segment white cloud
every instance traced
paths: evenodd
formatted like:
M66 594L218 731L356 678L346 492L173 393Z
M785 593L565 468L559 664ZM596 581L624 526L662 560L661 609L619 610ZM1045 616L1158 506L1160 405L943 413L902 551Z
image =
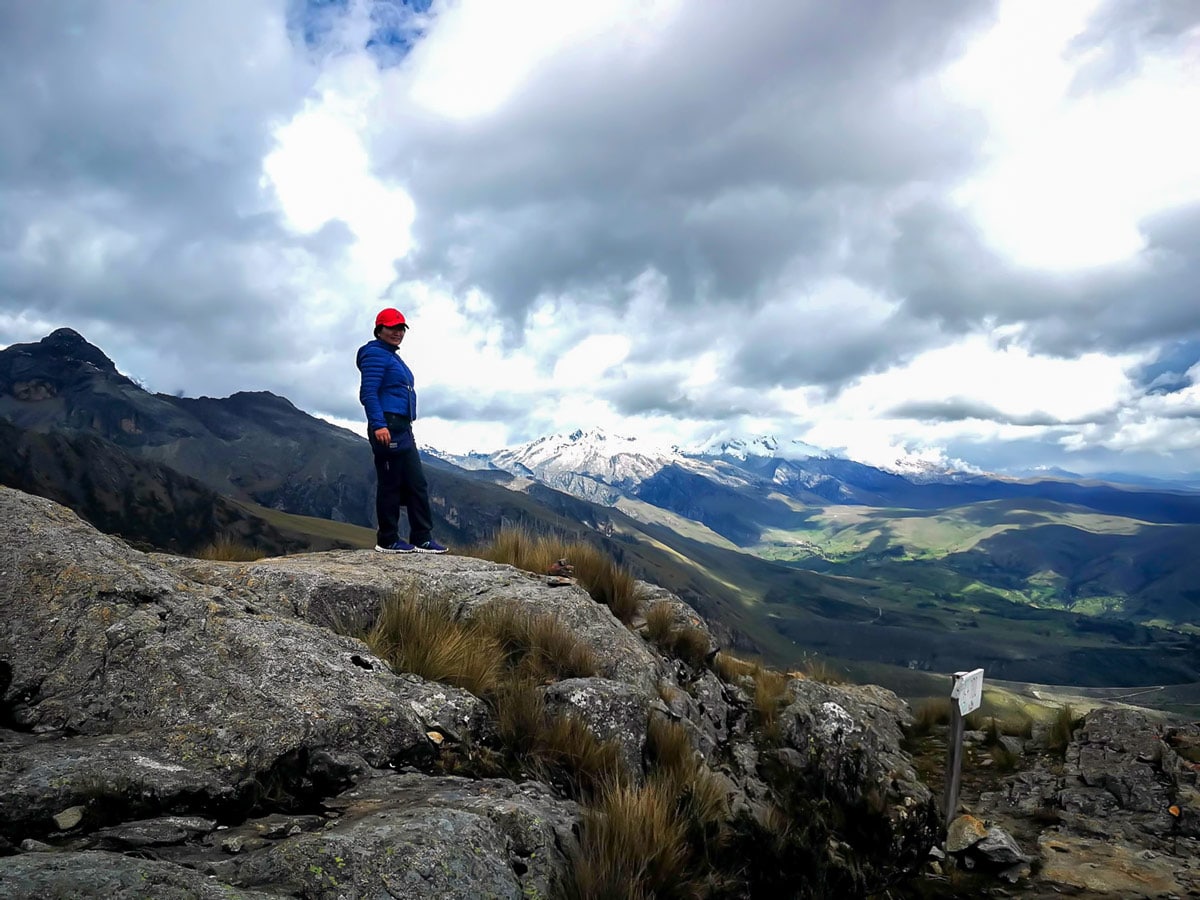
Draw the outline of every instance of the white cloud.
M981 107L988 115L990 164L961 187L957 198L977 215L992 243L1019 264L1040 269L1079 269L1127 259L1146 246L1140 220L1156 210L1200 200L1200 118L1184 111L1200 108L1200 81L1195 76L1200 54L1150 59L1138 75L1115 85L1081 94L1071 91L1075 77L1089 59L1068 56L1068 49L1097 10L1098 0L1062 0L1053 4L1006 0L997 27L977 43L946 76L947 86Z
M1195 36L1155 27L1152 42L1131 42L1092 0L1004 1L993 23L986 4L765 1L749 5L651 0L452 2L434 5L406 57L397 45L384 68L365 46L373 28L371 0L324 8L333 26L315 48L287 29L283 0L147 9L101 0L65 17L49 5L23 4L0 44L0 343L31 339L63 323L79 327L153 387L195 394L269 388L341 422L358 413L353 356L381 305L399 305L414 324L403 349L422 394L421 440L448 449L482 448L588 424L667 443L762 429L885 462L904 452L938 460L952 448L1033 445L1048 454L1171 448L1200 467L1187 391L1149 396L1133 373L1168 341L1200 339L1195 300L1200 199L1200 101ZM1118 77L1081 79L1103 56L1109 31L1137 58Z

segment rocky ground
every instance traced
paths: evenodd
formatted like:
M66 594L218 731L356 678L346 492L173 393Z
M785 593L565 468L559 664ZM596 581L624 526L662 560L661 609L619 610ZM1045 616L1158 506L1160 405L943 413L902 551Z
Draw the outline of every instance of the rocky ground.
M592 651L598 672L539 685L545 707L614 746L635 784L653 778L650 731L664 721L686 734L687 751L717 790L715 835L695 861L709 868L709 896L890 897L1001 896L1200 897L1200 725L1167 725L1129 707L1091 711L1061 754L1049 751L1044 735L1005 739L1014 771L1000 772L982 733L968 733L961 812L944 843L936 807L945 755L944 734L908 740L909 710L888 690L782 677L765 707L763 679L721 669L711 635L694 611L665 591L645 588L640 618L629 628L578 587L481 560L339 551L240 563L205 562L137 551L96 531L52 502L0 487L0 897L572 897L585 837L598 820L587 796L544 771L474 769L469 760L498 753L496 711L489 699L391 667L351 634L374 620L386 599L408 591L442 605L464 622L506 603L559 620ZM641 621L656 603L669 606L674 624L702 642L688 653L662 653Z
M984 731L967 732L959 819L951 829L948 855L935 851L921 878L910 885L907 896L938 897L974 895L1003 897L1168 898L1200 895L1200 723L1171 723L1134 707L1112 706L1094 709L1083 718L1065 749L1048 750L1046 729L1040 728L1029 738L1004 736L1005 750L1019 755L992 754ZM931 786L945 784L946 730L942 728L911 743L919 770ZM1012 838L1009 846L983 852L977 842L991 827Z
M892 693L876 687L837 687L785 677L765 719L752 676L717 677L713 645L681 659L663 652L579 588L482 560L340 551L242 563L204 562L138 551L98 532L55 503L0 487L0 895L7 897L561 897L573 894L584 839L603 817L580 806L587 798L543 772L483 773L462 762L496 749L496 711L483 697L392 668L349 633L374 619L387 597L413 592L469 621L497 604L513 604L564 623L597 659L598 675L541 685L546 707L616 746L635 785L652 776L648 736L655 721L682 728L691 756L720 795L713 802L716 836L695 864L708 867L710 892L723 896L851 896L882 891L918 868L937 836L936 805L900 745L909 711ZM642 607L663 603L710 645L711 636L695 613L667 592L647 590Z

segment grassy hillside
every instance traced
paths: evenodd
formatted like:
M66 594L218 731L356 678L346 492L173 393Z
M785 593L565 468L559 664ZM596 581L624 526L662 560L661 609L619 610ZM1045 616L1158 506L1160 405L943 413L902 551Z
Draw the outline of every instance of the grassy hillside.
M1174 627L1200 634L1200 563L1192 550L1200 536L1200 525L1158 524L1038 499L988 501L936 510L879 509L859 506L828 506L812 511L801 527L767 529L752 553L818 571L888 581L937 595L991 595L1015 603L1092 615L1106 614L1138 623Z

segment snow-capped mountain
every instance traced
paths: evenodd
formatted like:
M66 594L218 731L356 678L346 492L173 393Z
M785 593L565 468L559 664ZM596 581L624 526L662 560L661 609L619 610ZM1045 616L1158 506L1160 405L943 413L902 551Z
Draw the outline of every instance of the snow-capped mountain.
M622 497L644 499L660 496L664 481L674 484L682 477L695 490L716 490L728 497L732 493L763 498L777 492L808 502L866 503L878 492L907 484L900 476L837 456L800 441L781 441L771 436L717 440L690 448L658 446L640 439L610 434L598 428L552 435L489 454L474 453L464 456L438 455L465 468L498 470L531 479L592 501L614 506Z
M832 456L829 452L798 440L781 442L773 436L763 435L746 439L718 439L687 451L688 455L721 457L738 460L745 460L750 457L780 458L794 460Z
M608 434L599 428L546 436L521 445L488 454L474 453L463 456L440 454L443 458L469 469L491 468L530 478L589 500L610 505L668 466L676 466L719 478L712 467L685 455L674 448L662 448L636 438Z

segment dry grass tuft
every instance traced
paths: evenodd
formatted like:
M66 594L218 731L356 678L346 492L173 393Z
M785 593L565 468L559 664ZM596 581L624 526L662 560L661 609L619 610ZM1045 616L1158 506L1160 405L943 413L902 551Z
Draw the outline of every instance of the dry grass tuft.
M727 683L735 684L742 678L746 676L753 676L756 669L755 664L743 660L724 651L720 651L715 657L713 667L720 678Z
M650 781L639 787L620 784L602 792L596 804L585 811L578 855L574 862L574 896L580 900L606 900L680 897L687 895L689 853L685 826L676 808L675 798L668 787L658 782Z
M1074 730L1082 724L1082 717L1077 716L1072 706L1068 704L1059 708L1051 724L1046 737L1047 749L1055 753L1064 754L1073 737Z
M646 630L646 636L653 643L659 646L666 644L669 640L674 628L674 612L670 603L664 602L659 602L652 605L645 614Z
M1008 749L1001 744L998 743L990 747L989 752L993 760L997 770L1001 772L1011 772L1016 770L1020 766L1021 757L1019 753Z
M838 685L846 683L846 680L828 661L815 657L808 657L803 664L802 671L803 676L810 680L830 685Z
M789 678L784 674L761 666L756 666L752 675L755 685L753 703L757 721L766 736L772 739L778 739L778 713L787 700Z
M616 742L599 740L580 719L569 716L551 716L546 709L542 693L532 683L515 679L501 686L495 698L498 728L501 740L520 768L563 785L576 797L592 796L606 784L623 784L630 779Z
M676 627L674 613L670 603L660 602L650 607L645 616L646 626L646 637L666 655L682 661L696 669L703 668L708 659L711 643L708 634L701 629L689 626Z
M494 639L506 651L508 664L522 677L537 681L552 681L566 678L595 676L600 669L593 650L576 637L569 627L556 617L537 614L515 602L494 604L481 611L471 622L473 626Z
M509 565L542 575L546 574L552 564L559 559L565 559L573 566L576 580L595 600L608 606L617 618L628 626L638 611L638 595L633 575L595 545L579 540L568 543L552 537L534 536L524 528L502 528L490 543L467 550L469 555Z
M679 811L689 829L698 839L712 827L724 822L729 817L728 799L724 783L702 761L683 726L657 716L650 721L647 739L647 751L652 780L658 781L676 800Z
M696 669L703 668L710 652L710 639L706 632L698 628L684 626L674 633L671 643L671 655Z
M666 719L661 716L655 716L650 719L647 735L647 754L651 766L659 770L676 771L692 771L697 764L696 752L685 728L677 723Z
M482 631L455 621L444 605L420 600L413 594L395 596L386 600L374 625L365 637L365 641L375 654L388 662L394 670L416 674L428 680L441 682L462 688L479 697L486 697L495 693L504 674L505 652L498 642Z
M262 551L228 536L221 536L198 551L193 558L215 561L255 561L263 558L266 554Z
M928 698L916 706L913 717L913 723L909 729L909 734L913 736L922 736L931 732L936 726L947 726L951 719L951 701L949 697Z
M630 779L617 742L599 740L580 719L570 716L555 716L548 719L538 736L533 755L540 765L566 783L575 796L596 796L609 785L622 785Z

